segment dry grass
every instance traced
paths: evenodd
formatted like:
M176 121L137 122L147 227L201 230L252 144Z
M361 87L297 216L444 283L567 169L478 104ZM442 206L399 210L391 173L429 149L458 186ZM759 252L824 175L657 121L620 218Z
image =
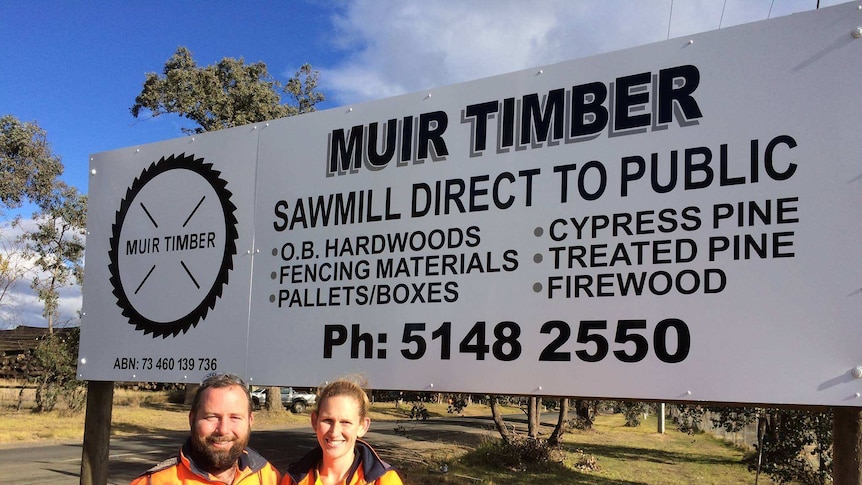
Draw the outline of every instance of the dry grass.
M694 483L724 485L741 485L753 483L754 475L748 471L743 463L746 451L728 444L707 434L688 435L671 428L664 434L656 434L657 418L651 415L637 428L626 427L623 415L603 415L596 422L592 432L577 432L567 436L566 443L575 448L595 457L602 469L592 474L616 482L628 482L632 481L668 485L686 485ZM774 482L760 476L760 483L769 484ZM644 476L656 478L643 481Z
M603 415L598 417L591 431L573 431L565 435L563 441L564 459L560 462L549 462L524 468L497 468L488 464L494 459L488 454L497 449L492 441L481 444L476 449L451 445L409 454L409 450L398 454L398 461L406 483L454 483L548 485L563 483L574 485L685 485L696 484L719 485L745 485L754 483L754 474L748 471L744 462L745 451L704 434L690 435L671 429L660 435L655 432L656 417L647 418L639 428L624 427L624 418L620 415ZM775 485L768 477L761 476L758 482L764 485ZM447 467L447 473L440 472L444 463ZM550 427L544 426L545 435L551 431Z
M21 410L16 410L21 383L10 381L0 381L0 437L0 443L46 440L80 440L83 436L84 413L71 414L60 406L53 412L42 414L33 414L35 389L25 386ZM188 406L171 402L178 400L167 392L133 390L118 387L114 390L112 416L112 436L121 436L188 430ZM272 413L257 411L255 415L255 429L265 430L299 426L310 426L309 413L295 414L290 412ZM382 402L373 404L370 416L373 421L394 421L407 420L413 403ZM425 403L431 416L447 416L447 404ZM461 414L466 416L489 415L487 406L470 405Z
M492 446L490 440L467 442L462 438L428 441L410 441L410 446L386 450L390 460L398 464L406 483L459 483L551 485L559 483L595 485L641 484L670 485L709 484L724 485L749 484L754 482L754 476L743 463L744 451L703 434L692 436L670 429L663 435L657 434L655 417L648 419L638 428L625 427L622 415L604 415L597 418L592 431L573 431L564 436L565 460L535 470L517 471L490 467L483 455ZM32 413L33 389L25 389L23 410L15 411L19 389L9 389L10 383L0 383L0 443L31 442L49 440L82 440L84 413L73 415L61 410L46 414ZM112 436L188 430L188 406L172 403L167 393L115 389L112 422ZM385 402L373 404L371 416L378 426L394 426L397 420L409 427L410 403ZM311 425L309 414L256 412L255 428L261 430ZM452 417L445 404L425 403L432 420L440 416ZM489 407L473 404L463 410L466 416L490 416ZM516 407L502 410L504 414L521 413ZM598 466L589 469L578 467L585 461ZM760 483L772 484L766 477L760 477ZM449 470L444 474L440 468L444 463ZM550 427L544 426L544 434L550 433Z
M0 435L0 443L37 441L44 440L83 440L84 412L71 413L60 404L53 412L39 414L33 413L35 398L35 389L24 386L21 409L17 409L21 386L18 381L0 381ZM167 392L143 391L119 388L114 389L111 432L112 436L122 436L171 431L188 430L188 406L172 402L176 397ZM275 429L294 426L311 425L308 414L295 415L288 412L273 414L257 411L255 425L256 429Z

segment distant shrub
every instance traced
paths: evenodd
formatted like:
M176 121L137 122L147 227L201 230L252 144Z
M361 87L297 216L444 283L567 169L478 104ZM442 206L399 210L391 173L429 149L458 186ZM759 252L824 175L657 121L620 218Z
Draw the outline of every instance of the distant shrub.
M482 465L514 471L539 471L546 470L549 465L557 465L563 461L564 453L560 446L549 445L548 440L517 437L508 442L502 440L485 443L479 446L476 450L466 456L464 460L478 465Z
M638 427L641 423L644 414L649 412L649 406L647 403L639 402L631 402L625 401L619 403L618 410L625 416L625 424L629 427Z
M594 456L586 453L582 450L579 449L574 451L572 462L572 467L582 472L602 470Z

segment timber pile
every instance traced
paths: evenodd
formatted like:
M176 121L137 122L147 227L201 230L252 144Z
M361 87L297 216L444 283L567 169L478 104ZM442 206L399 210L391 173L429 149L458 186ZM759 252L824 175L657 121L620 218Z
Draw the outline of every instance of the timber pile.
M30 376L38 375L37 369L29 362L28 354L24 353L21 354L4 356L0 357L0 379L23 380Z
M0 330L0 379L21 379L38 374L38 370L34 368L30 362L29 356L43 338L48 335L48 329L43 327L20 326L10 330ZM68 328L55 329L55 333L65 333L70 330Z

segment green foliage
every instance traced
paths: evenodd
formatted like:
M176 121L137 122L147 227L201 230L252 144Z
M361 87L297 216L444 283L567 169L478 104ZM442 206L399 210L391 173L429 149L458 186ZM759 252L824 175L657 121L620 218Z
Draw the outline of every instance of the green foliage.
M247 64L243 59L224 58L216 64L204 67L198 66L187 48L181 46L166 63L161 76L156 73L147 73L143 87L130 110L133 116L137 118L146 110L154 117L170 113L189 119L199 125L194 129L183 129L184 132L201 133L314 111L317 103L324 100L323 94L316 91L319 73L305 63L285 85L269 74L265 62ZM282 94L288 98L288 102L283 103Z
M736 433L741 431L749 424L755 422L757 418L763 414L764 410L759 408L741 408L722 407L718 408L711 408L712 414L711 420L714 428L722 428L727 432ZM701 408L700 415L706 410Z
M19 241L12 240L6 242L0 243L0 306L10 310L13 315L10 320L15 318L14 298L12 297L12 290L17 286L18 282L24 279L28 270L28 266L20 255L23 251Z
M641 402L627 401L623 401L618 404L618 411L623 414L625 418L626 426L631 427L638 427L640 424L644 414L649 412L650 408L649 404Z
M832 457L831 449L832 437L832 414L799 410L769 410L763 443L762 472L767 474L779 483L789 483L796 482L808 485L825 485L831 483ZM756 470L756 462L748 468Z
M454 414L461 414L468 405L467 400L460 396L451 399L447 408L447 413Z
M52 153L45 131L33 122L22 122L12 115L0 116L0 215L4 209L20 207L25 201L38 204L39 212L34 215L37 226L34 232L27 228L20 238L4 247L4 253L0 258L0 302L17 280L23 278L27 269L16 262L30 258L40 272L31 283L44 305L43 315L49 320L49 334L29 356L36 371L30 379L37 383L36 411L51 411L61 399L71 411L79 410L84 405L84 388L75 380L79 329L57 335L52 332L59 302L59 290L75 281L82 282L86 196L57 179L63 169L60 157ZM22 224L17 217L12 225Z
M76 380L76 368L80 331L79 327L70 328L67 332L50 334L40 341L33 354L33 362L40 372L39 376L31 378L37 383L35 412L47 412L54 409L59 400L65 403L68 410L72 412L79 412L85 404L85 389L81 381Z
M54 155L46 137L46 132L33 122L23 122L11 115L3 115L0 119L0 204L5 208L16 208L21 206L23 202L28 200L37 203L50 194L55 180L64 170L59 156Z
M419 402L414 402L410 412L409 416L411 420L427 420L430 416L428 411L426 407L423 403Z
M702 430L702 422L704 417L708 410L704 406L690 405L681 405L683 404L677 406L678 415L677 418L677 423L679 431L689 434L693 434ZM714 427L723 427L723 425L713 422Z
M757 471L759 462L760 472L766 474L779 483L800 483L806 485L823 485L831 483L832 457L832 414L801 410L750 408L714 407L678 405L679 429L690 434L702 429L702 421L708 414L713 427L722 428L729 432L740 432L745 426L755 423L761 423L762 445L755 444L758 453L749 465L750 470Z
M602 401L588 400L573 400L573 410L576 417L569 419L569 426L574 429L587 430L591 429L596 416L598 412L598 408L601 402Z
M76 282L83 283L84 234L86 225L86 196L79 193L76 188L57 181L53 191L42 202L40 212L33 217L38 221L36 231L26 233L21 237L26 246L26 254L35 259L35 265L43 272L34 277L31 285L44 305L43 315L47 319L51 330L58 316L59 290Z

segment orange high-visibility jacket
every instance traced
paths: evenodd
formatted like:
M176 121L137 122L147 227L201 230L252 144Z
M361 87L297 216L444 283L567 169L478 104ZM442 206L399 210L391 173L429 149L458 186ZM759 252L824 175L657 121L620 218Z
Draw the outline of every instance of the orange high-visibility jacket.
M404 485L395 469L381 459L369 444L361 440L356 441L354 464L344 485ZM318 446L299 461L290 465L282 480L281 485L314 485L316 480L316 468L322 458L322 449Z
M214 477L194 463L189 454L190 441L187 441L176 456L155 466L131 482L131 485L220 484ZM238 468L233 484L240 485L278 485L280 477L278 471L265 459L253 449L246 448L239 459Z

